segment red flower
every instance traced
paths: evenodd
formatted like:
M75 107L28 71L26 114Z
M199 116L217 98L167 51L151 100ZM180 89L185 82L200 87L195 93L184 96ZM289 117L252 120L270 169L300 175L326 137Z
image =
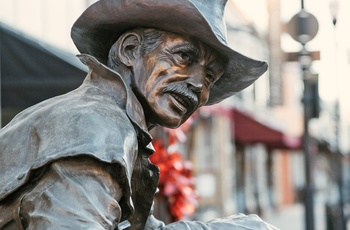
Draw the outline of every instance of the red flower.
M151 154L150 160L160 168L159 194L166 197L169 203L169 210L172 216L174 221L179 220L194 213L197 202L197 197L194 190L194 179L191 172L192 166L190 162L183 160L181 155L177 152L168 153L166 149L160 140L155 140L153 144L156 151L152 156ZM169 138L169 141L172 145L175 141L175 138Z

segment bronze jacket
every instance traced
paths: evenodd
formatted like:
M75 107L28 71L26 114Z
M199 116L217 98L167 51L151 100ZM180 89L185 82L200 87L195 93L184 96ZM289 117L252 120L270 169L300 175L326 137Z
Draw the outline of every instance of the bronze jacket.
M18 114L11 122L0 131L0 205L10 200L17 199L30 183L40 177L46 166L62 158L81 156L89 156L106 163L117 165L122 179L123 199L120 203L122 210L122 216L121 221L128 220L131 224L131 229L143 229L149 215L157 185L159 176L159 171L157 167L149 162L148 158L153 152L150 135L147 130L142 106L131 90L124 82L120 75L97 61L94 57L87 55L81 55L79 59L90 68L88 76L79 88L64 95L52 98L31 107Z

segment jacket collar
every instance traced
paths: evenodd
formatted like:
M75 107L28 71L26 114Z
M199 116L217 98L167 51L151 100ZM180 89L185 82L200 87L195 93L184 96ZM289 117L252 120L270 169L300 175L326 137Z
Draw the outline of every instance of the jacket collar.
M129 86L125 83L120 74L111 69L105 65L101 63L94 57L90 55L86 54L82 54L77 56L80 60L80 61L89 67L89 76L92 77L97 75L105 79L108 79L114 82L114 84L118 85L118 93L120 97L118 99L121 103L125 110L128 117L136 128L137 129L138 137L139 142L149 150L154 152L153 146L151 144L152 138L148 131L144 114L143 108L142 106ZM122 92L119 91L120 85L122 89ZM112 92L116 94L116 92Z

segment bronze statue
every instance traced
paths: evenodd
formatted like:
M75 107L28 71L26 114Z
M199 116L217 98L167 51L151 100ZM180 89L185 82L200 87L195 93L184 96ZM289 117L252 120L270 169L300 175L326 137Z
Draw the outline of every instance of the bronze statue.
M89 72L84 82L78 89L35 105L18 114L0 133L0 173L0 229L201 229L274 229L256 216L238 215L206 223L186 221L177 222L166 226L152 216L153 198L156 192L159 173L158 167L150 163L148 158L153 152L149 130L158 125L173 128L180 126L200 106L215 104L252 84L268 68L266 63L248 58L227 47L223 19L224 1L214 0L100 0L88 8L73 25L71 33L72 39L81 53L80 60L89 67Z

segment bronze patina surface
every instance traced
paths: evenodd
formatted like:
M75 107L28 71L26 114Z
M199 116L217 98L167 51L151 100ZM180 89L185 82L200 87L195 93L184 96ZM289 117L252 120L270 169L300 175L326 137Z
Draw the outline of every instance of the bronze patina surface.
M158 167L150 163L148 158L153 152L149 130L156 126L176 128L189 118L199 107L217 103L250 85L268 68L266 62L250 59L227 47L223 19L223 12L226 1L184 0L100 0L85 10L73 26L71 33L74 42L81 53L80 59L90 70L84 82L78 89L35 105L18 114L11 122L0 131L0 214L0 229L190 229L275 229L254 215L238 215L212 221L207 223L186 221L177 222L166 226L152 216L152 205L159 177Z

